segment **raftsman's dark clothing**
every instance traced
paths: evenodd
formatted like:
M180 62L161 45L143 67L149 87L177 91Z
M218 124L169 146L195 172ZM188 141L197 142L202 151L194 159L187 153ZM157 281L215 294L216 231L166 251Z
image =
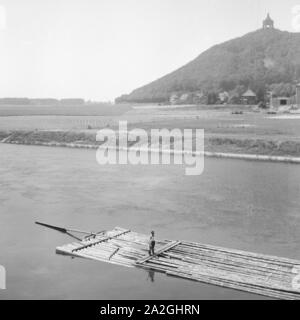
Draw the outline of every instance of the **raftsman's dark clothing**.
M150 237L149 246L149 255L154 255L155 241L155 240L154 236L152 236Z

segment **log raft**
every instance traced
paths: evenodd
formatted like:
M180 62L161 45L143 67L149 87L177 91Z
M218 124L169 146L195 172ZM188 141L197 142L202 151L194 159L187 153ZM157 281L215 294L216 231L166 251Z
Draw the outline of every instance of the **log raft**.
M298 274L296 270L300 270L300 261L296 260L267 255L259 254L185 241L157 240L155 248L155 256L149 256L149 236L117 227L115 229L86 237L81 241L61 246L56 248L56 253L111 263L129 267L137 267L164 273L169 276L177 277L247 292L267 296L272 298L293 300L300 299L300 286L297 282Z

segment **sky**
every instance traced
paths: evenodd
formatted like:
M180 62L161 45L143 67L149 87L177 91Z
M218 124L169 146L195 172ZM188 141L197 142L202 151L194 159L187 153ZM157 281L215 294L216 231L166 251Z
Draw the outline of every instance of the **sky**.
M87 100L112 101L118 96L157 79L189 62L211 46L261 28L262 22L268 11L275 22L276 28L293 32L300 32L300 0L131 0L0 0L0 97L61 98L72 98L81 97Z

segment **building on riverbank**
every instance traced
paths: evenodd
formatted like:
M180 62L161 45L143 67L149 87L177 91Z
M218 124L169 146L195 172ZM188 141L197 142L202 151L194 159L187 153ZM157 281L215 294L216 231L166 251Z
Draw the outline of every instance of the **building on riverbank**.
M170 97L169 101L171 105L175 105L178 104L180 96L178 95L180 94L174 93L170 96Z
M243 104L252 105L256 104L257 100L257 95L250 89L248 89L242 96L242 100Z
M295 100L294 97L273 97L272 100L271 106L276 108L285 106L289 106L293 104L294 104Z

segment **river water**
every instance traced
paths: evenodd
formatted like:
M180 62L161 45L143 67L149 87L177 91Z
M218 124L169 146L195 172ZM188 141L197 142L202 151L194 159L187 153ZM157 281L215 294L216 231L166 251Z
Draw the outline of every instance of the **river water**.
M205 159L205 170L201 176L185 176L183 166L137 166L125 165L100 166L96 161L94 150L85 150L0 144L0 264L7 269L7 290L0 290L0 299L145 299L245 299L262 298L255 295L170 277L159 273L151 274L143 270L112 265L105 263L57 255L54 247L74 241L66 235L34 225L34 221L38 220L51 224L98 231L118 226L145 233L155 230L157 238L182 239L239 249L300 259L300 166L287 164L221 159Z

